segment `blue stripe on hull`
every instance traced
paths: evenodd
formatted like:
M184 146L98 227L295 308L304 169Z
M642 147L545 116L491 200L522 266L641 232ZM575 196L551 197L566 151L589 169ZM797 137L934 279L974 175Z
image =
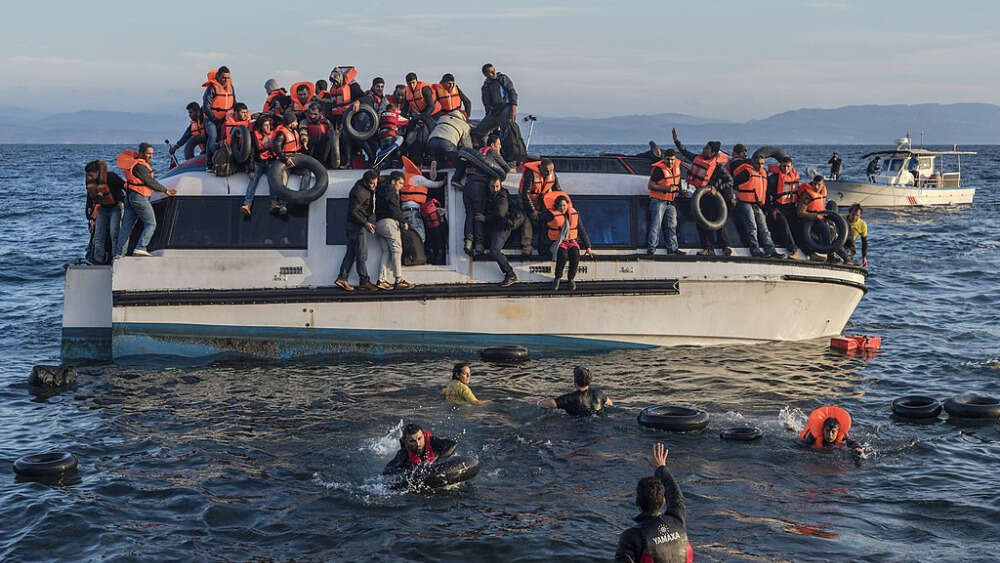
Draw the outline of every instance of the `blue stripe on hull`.
M210 325L138 323L116 323L113 328L113 357L162 355L194 358L223 355L279 359L320 355L328 356L341 354L378 356L402 353L425 352L466 352L490 346L520 345L532 350L547 350L563 352L584 352L623 349L646 349L656 347L647 344L536 334L503 334L394 330L324 329L314 328L229 326Z

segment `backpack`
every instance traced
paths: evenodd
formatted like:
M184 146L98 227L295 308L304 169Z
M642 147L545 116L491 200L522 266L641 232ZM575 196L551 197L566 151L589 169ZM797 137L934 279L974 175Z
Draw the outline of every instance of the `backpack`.
M218 144L213 156L212 162L214 170L214 174L219 177L224 177L229 176L235 173L233 162L231 149L228 143L223 142Z
M405 266L417 266L427 264L427 257L425 248L423 242L418 234L411 229L401 230L402 248L402 264Z

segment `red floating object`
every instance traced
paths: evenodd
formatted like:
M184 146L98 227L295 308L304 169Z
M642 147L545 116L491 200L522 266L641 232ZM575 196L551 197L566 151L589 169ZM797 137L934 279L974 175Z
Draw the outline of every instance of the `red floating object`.
M830 344L832 349L843 352L857 352L878 350L881 346L881 337L872 337L860 335L846 335L832 338Z

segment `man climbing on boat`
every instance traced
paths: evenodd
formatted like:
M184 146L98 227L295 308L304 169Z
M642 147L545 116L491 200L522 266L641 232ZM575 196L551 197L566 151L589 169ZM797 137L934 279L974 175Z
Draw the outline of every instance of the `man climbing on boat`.
M186 161L194 157L196 147L200 148L204 154L206 139L204 121L204 117L201 111L201 106L196 102L191 102L186 107L190 123L176 143L171 146L168 151L170 155L174 155L178 148L184 147L183 156Z

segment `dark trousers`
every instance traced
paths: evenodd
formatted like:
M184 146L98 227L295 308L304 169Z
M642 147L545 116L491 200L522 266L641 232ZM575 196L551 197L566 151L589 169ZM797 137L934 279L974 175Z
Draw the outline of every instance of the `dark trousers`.
M507 258L502 251L503 248L513 231L521 227L526 221L522 215L509 229L503 229L495 228L490 230L490 254L506 277L516 277L514 270L511 266ZM577 252L577 259L579 255Z
M347 251L342 261L340 269L339 278L346 280L349 276L353 265L358 273L360 285L370 281L366 266L367 256L367 242L365 234L365 229L352 223L348 223L346 231L347 243Z
M526 149L519 127L513 117L513 107L507 104L501 108L492 109L471 132L473 139L484 139L495 129L499 128L502 141L502 155L507 162L524 162Z
M699 223L697 228L701 245L703 249L712 249L715 247L729 247L731 244L725 227L717 231L713 231L703 228Z
M458 153L458 148L451 142L442 138L432 138L427 142L426 152L438 161L439 167L452 166L459 166Z
M772 223L773 225L772 231L776 236L775 244L782 244L789 253L795 253L798 247L792 230L799 224L796 215L796 210L794 205L785 205L772 210L768 213L773 219Z
M481 176L476 175L471 177L463 189L463 202L465 209L464 239L473 241L477 248L485 248L485 224L475 220L475 215L481 215L485 213L486 192L487 186Z
M326 166L330 166L330 156L331 144L329 134L311 138L309 140L309 147L308 154Z
M561 279L563 271L568 261L569 267L567 274L567 279L571 281L575 279L580 258L580 248L572 247L568 249L564 248L558 248L557 252L556 261L555 279Z
M426 236L425 247L427 251L429 263L437 265L443 265L446 263L447 247L447 225L443 223L437 227L426 229Z

